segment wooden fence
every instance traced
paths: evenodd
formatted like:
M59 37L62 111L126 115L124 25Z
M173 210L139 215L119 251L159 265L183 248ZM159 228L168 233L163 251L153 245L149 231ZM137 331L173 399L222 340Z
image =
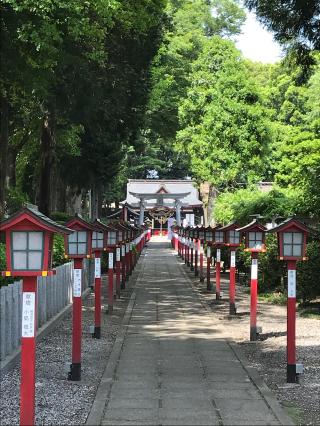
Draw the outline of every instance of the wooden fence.
M73 263L68 263L56 268L56 275L48 277L39 277L37 284L37 295L38 305L37 316L38 328L42 326L72 302ZM14 352L20 346L22 315L22 281L16 281L16 282L0 288L0 359L1 361ZM90 260L85 260L83 268L82 292L90 285L93 285L94 279L94 265Z

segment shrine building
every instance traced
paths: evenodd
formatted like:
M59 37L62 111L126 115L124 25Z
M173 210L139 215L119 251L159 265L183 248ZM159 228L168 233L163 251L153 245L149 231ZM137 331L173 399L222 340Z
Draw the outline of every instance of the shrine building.
M154 234L167 234L168 230L175 223L186 226L199 223L203 223L203 212L202 203L199 198L199 192L194 181L189 179L173 180L143 179L129 179L127 185L127 192L126 199L120 203L123 207L124 219L127 220L128 211L133 212L139 215L139 225L146 224L150 224Z

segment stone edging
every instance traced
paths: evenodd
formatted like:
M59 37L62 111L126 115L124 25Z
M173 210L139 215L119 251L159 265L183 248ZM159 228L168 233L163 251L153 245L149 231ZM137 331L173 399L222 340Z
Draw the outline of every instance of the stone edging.
M100 425L105 411L106 403L109 397L113 383L115 373L119 360L126 335L129 323L135 302L136 294L133 290L127 307L122 321L122 325L111 352L104 372L102 376L96 392L95 398L85 424L93 426ZM136 275L132 284L133 289L143 270L143 262L140 256L141 269Z
M248 361L244 353L238 344L230 339L225 339L241 363L244 369L265 400L270 409L281 424L281 425L288 426L296 425L292 419L286 412L274 395L270 389L260 376L256 368L252 367L248 365ZM193 285L190 277L183 267L184 265L179 264L180 268L183 274L188 281L193 289ZM195 292L198 297L200 302L204 309L212 314L212 312L203 302L198 292Z

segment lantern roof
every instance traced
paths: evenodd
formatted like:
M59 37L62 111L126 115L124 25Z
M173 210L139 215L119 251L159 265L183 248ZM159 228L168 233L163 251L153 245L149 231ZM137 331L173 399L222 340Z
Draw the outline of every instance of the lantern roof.
M114 229L122 231L126 231L124 232L128 231L128 229L125 225L120 222L115 222L117 223L112 223L111 225Z
M94 231L96 230L94 225L86 221L78 214L75 215L75 216L65 223L65 226L72 227L76 225L77 225L89 231Z
M267 231L267 232L271 233L278 232L283 232L293 227L303 232L309 233L310 232L314 232L314 230L306 225L302 222L299 220L295 218L289 218L284 221L275 227Z
M73 230L54 221L40 212L36 206L28 204L8 218L0 223L0 230L3 231L16 225L24 221L28 221L34 224L47 231L63 234L72 234Z
M108 232L114 230L114 228L113 227L102 222L101 221L100 219L96 219L93 223L92 221L92 225L99 230Z
M239 226L239 225L236 221L232 222L224 226L219 227L219 230L223 231L236 230Z
M254 230L258 230L264 232L268 229L257 220L259 219L254 219L253 221L246 225L242 227L236 229L236 231L244 232L248 232Z

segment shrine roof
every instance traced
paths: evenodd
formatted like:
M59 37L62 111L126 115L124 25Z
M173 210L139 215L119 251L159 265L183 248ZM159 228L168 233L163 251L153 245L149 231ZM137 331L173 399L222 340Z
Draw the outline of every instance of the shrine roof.
M180 199L183 207L189 206L192 207L201 207L202 203L199 199L199 194L194 181L190 180L169 180L147 179L129 179L127 185L127 198L120 204L128 204L135 208L140 208L140 202L139 195L143 197L146 208L149 209L158 204L157 200L163 200L163 205L173 208L175 205L175 194L177 199ZM173 198L169 198L171 193ZM152 194L154 194L154 198L152 198Z

